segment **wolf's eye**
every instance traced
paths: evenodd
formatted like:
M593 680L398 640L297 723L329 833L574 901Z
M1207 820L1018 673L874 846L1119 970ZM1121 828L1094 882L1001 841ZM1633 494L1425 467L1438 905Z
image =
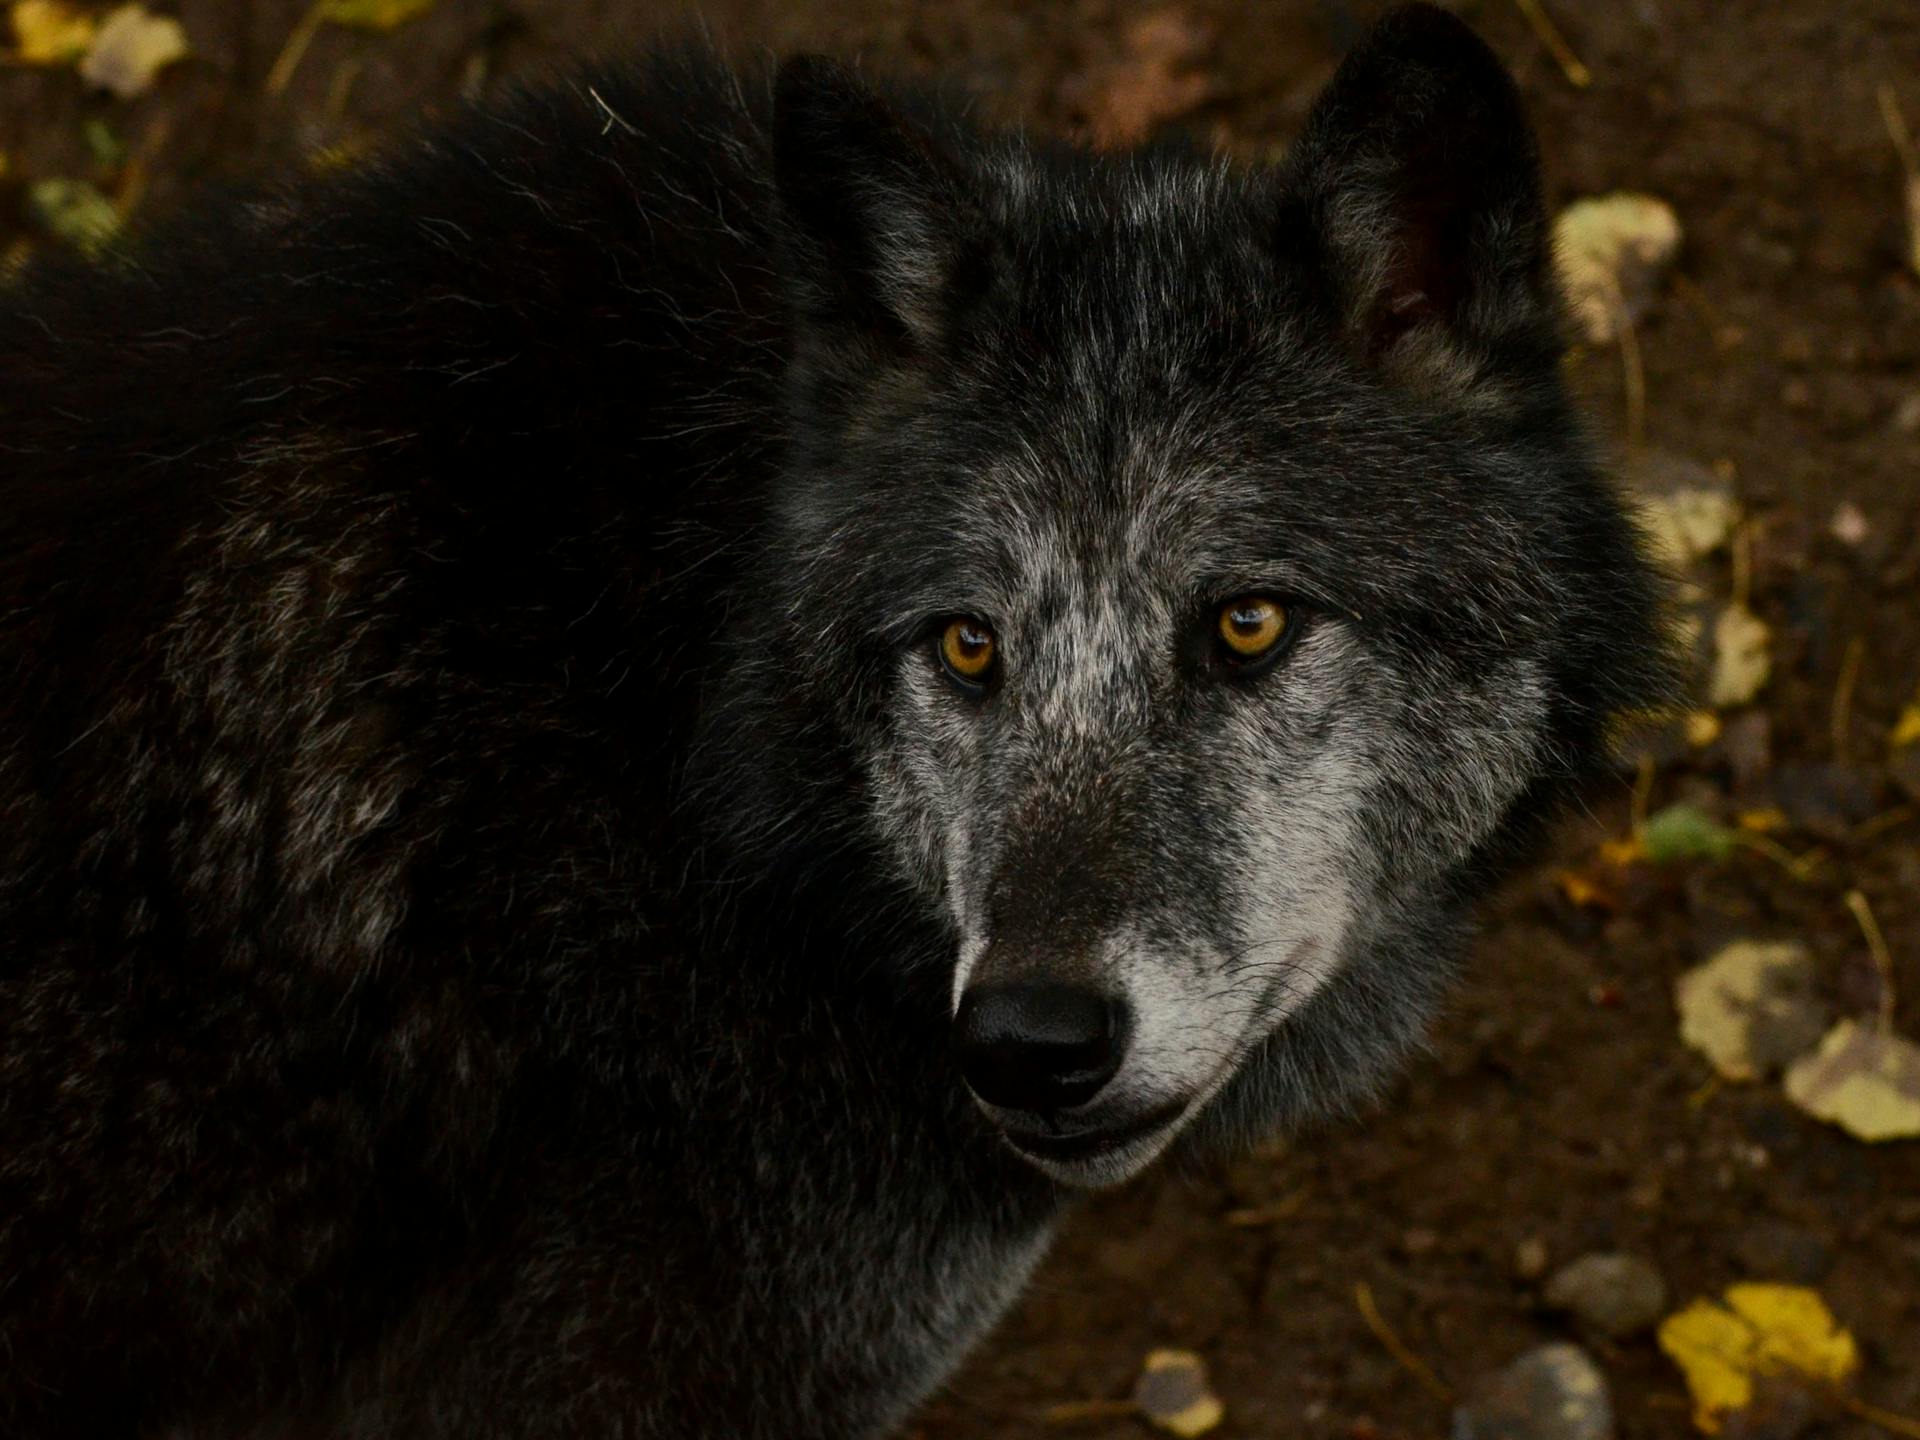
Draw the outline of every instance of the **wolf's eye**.
M940 644L940 658L948 673L965 686L978 687L984 683L993 667L996 652L994 632L984 622L964 617L949 621L942 634Z
M1229 602L1218 611L1217 632L1229 663L1243 665L1257 661L1271 652L1288 633L1290 618L1287 608L1271 598L1262 596L1242 596Z

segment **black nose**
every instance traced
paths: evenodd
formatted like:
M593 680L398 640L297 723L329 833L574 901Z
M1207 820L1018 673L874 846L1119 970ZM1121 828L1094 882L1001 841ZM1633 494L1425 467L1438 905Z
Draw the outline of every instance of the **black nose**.
M981 1101L1003 1108L1047 1112L1074 1107L1092 1098L1118 1069L1126 1046L1128 1019L1125 1004L1097 992L1059 984L1020 984L986 987L965 993L956 1016L953 1035L958 1063L969 1086Z

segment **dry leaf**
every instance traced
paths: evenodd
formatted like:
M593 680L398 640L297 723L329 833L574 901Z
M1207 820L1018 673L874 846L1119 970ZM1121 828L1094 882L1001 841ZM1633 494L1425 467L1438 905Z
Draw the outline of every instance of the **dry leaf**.
M1709 687L1709 702L1719 709L1748 703L1764 688L1771 674L1770 628L1742 604L1729 604L1721 610L1713 626L1713 664Z
M1683 974L1676 983L1675 996L1683 1042L1707 1057L1721 1077L1735 1081L1755 1081L1814 1044L1824 1029L1826 1018L1816 998L1813 958L1807 947L1795 941L1770 943L1741 940L1725 946L1703 964Z
M1658 1330L1658 1345L1681 1369L1694 1402L1693 1423L1706 1434L1718 1434L1729 1420L1750 1409L1762 1392L1762 1381L1779 1380L1828 1389L1844 1385L1859 1368L1859 1353L1853 1337L1840 1327L1817 1292L1799 1286L1749 1283L1729 1287L1722 1303L1702 1298L1663 1321Z
M1740 517L1740 506L1731 493L1688 487L1660 495L1648 495L1640 498L1645 528L1654 542L1655 558L1673 568L1683 568L1726 546Z
M1805 1055L1788 1068L1783 1079L1786 1094L1799 1108L1816 1118L1839 1126L1859 1139L1871 1142L1920 1137L1920 1047L1899 1034L1847 1019L1835 1024L1812 1054Z
M1621 192L1574 202L1559 214L1553 230L1561 278L1582 333L1595 345L1612 343L1623 326L1635 322L1646 310L1666 269L1678 253L1682 232L1675 212L1665 201L1650 195Z
M435 0L323 0L322 18L328 22L348 27L383 31L393 29L423 14L433 6Z
M16 43L15 58L27 64L60 65L72 63L84 55L95 34L96 22L94 17L58 0L15 0L10 15Z
M1095 145L1118 148L1143 142L1160 124L1185 116L1214 97L1217 87L1214 77L1202 67L1212 48L1212 31L1179 8L1168 8L1138 18L1125 29L1120 57L1083 78L1074 86Z
M1155 1350L1147 1356L1131 1397L1142 1415L1158 1428L1181 1437L1201 1436L1218 1426L1224 1417L1224 1406L1210 1390L1204 1361L1191 1351Z
M150 14L142 4L121 5L105 17L79 69L86 82L107 90L120 99L131 99L147 92L160 70L190 54L185 31L178 19Z

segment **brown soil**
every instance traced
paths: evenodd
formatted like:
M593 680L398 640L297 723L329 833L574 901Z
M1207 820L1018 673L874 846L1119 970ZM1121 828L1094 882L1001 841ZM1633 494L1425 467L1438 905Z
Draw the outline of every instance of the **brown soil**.
M1843 895L1857 885L1884 927L1897 966L1900 1027L1920 1034L1920 828L1884 763L1889 726L1920 683L1920 281L1902 269L1901 173L1876 97L1889 84L1920 128L1920 13L1911 0L1548 0L1595 83L1572 87L1510 3L1461 6L1514 67L1534 107L1554 199L1627 187L1674 203L1688 231L1681 277L1642 327L1648 446L1731 468L1754 515L1752 603L1777 632L1768 764L1740 780L1719 747L1683 754L1660 768L1652 803L1686 795L1731 814L1784 799L1800 825L1777 838L1793 852L1824 844L1830 858L1804 881L1760 855L1620 875L1614 912L1575 910L1553 878L1628 826L1625 784L1565 831L1557 860L1519 878L1490 910L1473 966L1426 1058L1367 1117L1205 1174L1158 1174L1093 1204L1070 1226L1022 1308L917 1422L926 1440L1145 1433L1127 1416L1048 1422L1051 1404L1125 1396L1149 1348L1200 1350L1228 1411L1220 1436L1442 1436L1448 1411L1376 1338L1354 1299L1364 1283L1405 1347L1460 1387L1534 1344L1572 1333L1515 1268L1524 1241L1560 1263L1590 1249L1629 1248L1655 1259L1682 1300L1748 1277L1816 1283L1866 1350L1862 1392L1881 1406L1920 1417L1920 1142L1869 1147L1797 1113L1772 1085L1720 1088L1676 1036L1674 977L1730 935L1805 937L1842 1005L1871 1003L1873 967ZM150 209L209 176L286 164L582 50L677 23L689 10L628 0L449 1L392 35L323 31L280 97L262 86L305 0L181 0L196 55L131 104L86 95L70 72L0 71L0 250L34 235L17 217L28 180L82 174ZM1058 3L714 0L707 21L731 43L821 47L959 81L991 112L1058 129L1086 122L1087 75L1112 62L1130 23L1157 7L1212 28L1201 62L1214 96L1182 123L1250 157L1284 143L1348 37L1379 7L1325 0ZM1678 1372L1644 1339L1592 1346L1612 1381L1626 1440L1689 1433ZM1625 446L1621 360L1610 350L1574 361L1602 431ZM1819 766L1841 759L1888 820L1869 833L1824 814ZM1832 733L1835 692L1853 640L1861 657L1842 754ZM82 135L86 118L105 118L134 158L103 169ZM1851 546L1828 533L1841 502L1859 507L1869 535ZM1826 1434L1879 1434L1850 1418Z

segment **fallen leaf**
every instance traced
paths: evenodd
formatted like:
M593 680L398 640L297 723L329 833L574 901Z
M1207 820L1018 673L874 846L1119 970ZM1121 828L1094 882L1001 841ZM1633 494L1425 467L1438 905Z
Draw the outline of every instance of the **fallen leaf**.
M1217 1427L1224 1417L1224 1406L1210 1390L1204 1360L1192 1352L1165 1349L1152 1351L1145 1360L1131 1397L1142 1415L1158 1428L1180 1437L1200 1436Z
M1732 603L1722 609L1713 626L1713 661L1709 689L1709 701L1716 709L1742 705L1754 699L1771 676L1771 632L1768 626L1743 605Z
M1724 859L1734 851L1738 843L1735 833L1696 806L1682 802L1667 807L1648 818L1637 835L1639 856L1654 864L1664 864L1696 859Z
M1830 1029L1815 1051L1789 1066L1783 1080L1787 1097L1807 1114L1841 1127L1860 1140L1871 1142L1920 1137L1920 1046L1896 1033L1846 1018Z
M1680 976L1674 988L1682 1041L1708 1059L1721 1078L1734 1081L1755 1081L1808 1049L1825 1030L1826 1017L1816 997L1813 955L1803 943L1740 941L1729 943L1705 962Z
M43 65L65 65L75 61L85 54L96 30L96 18L58 0L16 0L11 8L10 17L16 43L15 58L24 63Z
M1140 143L1162 124L1185 116L1214 97L1218 89L1214 76L1203 67L1214 43L1211 29L1179 8L1167 8L1144 15L1130 23L1123 34L1118 57L1069 85L1068 91L1085 115L1094 144L1114 149Z
M1730 1420L1753 1408L1765 1381L1777 1380L1826 1389L1842 1387L1860 1367L1858 1348L1852 1336L1838 1324L1818 1293L1804 1287L1779 1284L1746 1283L1729 1286L1722 1301L1700 1299L1664 1320L1657 1331L1658 1345L1681 1369L1694 1403L1693 1422L1704 1434L1719 1434Z
M1618 909L1619 902L1616 896L1604 886L1580 872L1562 868L1555 873L1555 881L1564 898L1576 908L1612 911Z
M1907 228L1908 250L1907 259L1909 266L1916 275L1920 275L1920 174L1910 174L1905 179L1904 192Z
M1920 743L1920 697L1905 706L1900 713L1889 737L1889 748L1898 749Z
M27 198L30 211L45 230L84 252L97 252L118 228L119 214L110 200L89 182L66 178L50 178L37 181L28 187Z
M325 0L321 18L328 22L348 27L381 31L391 30L423 14L433 6L436 0Z
M1621 192L1578 200L1561 212L1554 225L1554 242L1561 278L1578 324L1590 343L1603 346L1617 339L1621 329L1637 321L1650 304L1662 276L1677 254L1683 234L1676 214L1665 201L1650 195Z
M1638 834L1624 837L1605 841L1599 846L1598 855L1601 862L1612 867L1621 869L1644 860L1647 856Z
M1740 517L1740 506L1730 493L1690 487L1662 495L1642 496L1640 501L1644 525L1654 542L1656 558L1676 568L1685 567L1726 546Z
M179 19L150 14L141 3L122 5L105 16L79 69L82 79L125 100L146 93L161 70L190 54L185 31Z

